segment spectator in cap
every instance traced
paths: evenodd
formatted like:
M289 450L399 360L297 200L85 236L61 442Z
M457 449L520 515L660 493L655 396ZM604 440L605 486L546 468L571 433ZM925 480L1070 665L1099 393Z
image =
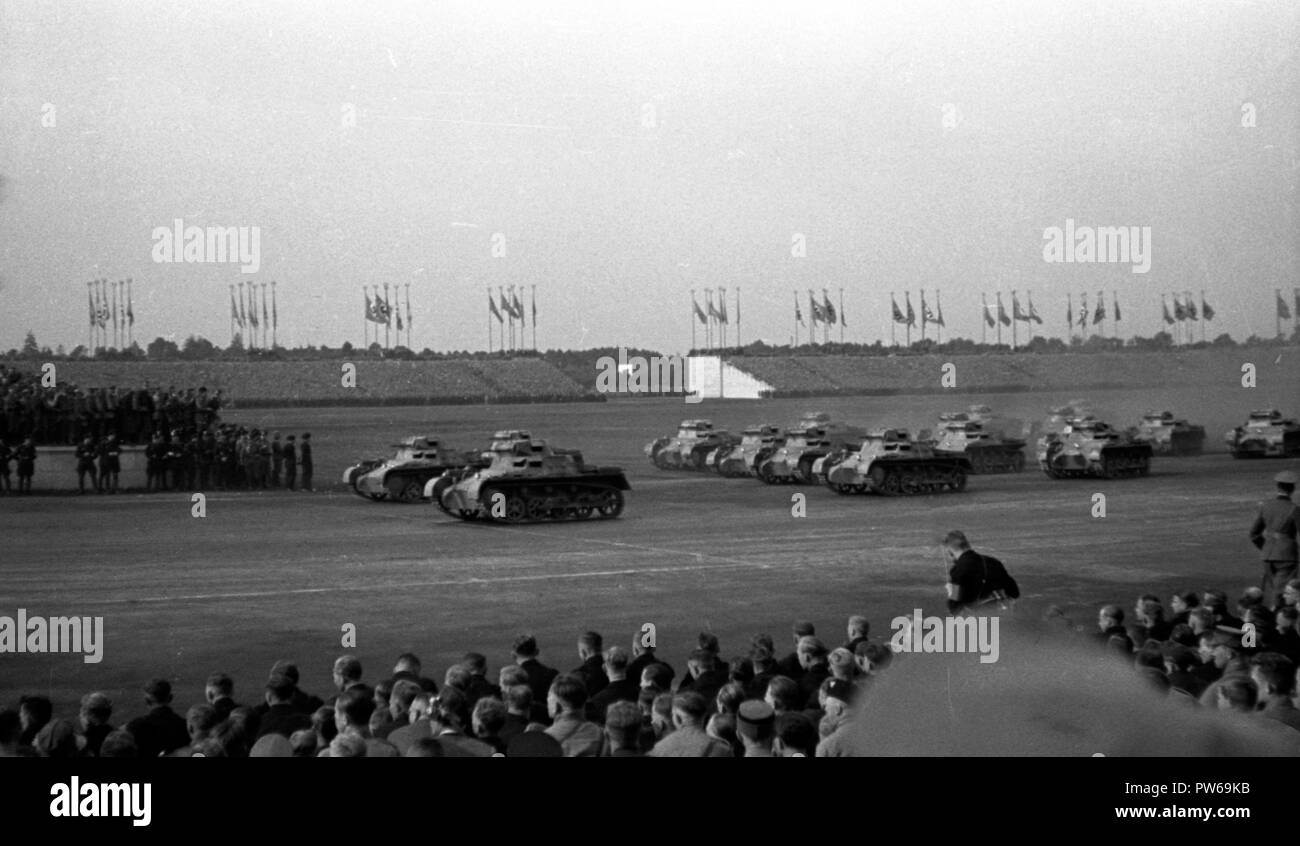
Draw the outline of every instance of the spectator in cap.
M777 662L777 673L796 681L802 676L804 670L798 654L798 647L800 640L804 637L815 636L815 626L811 621L801 620L795 622L792 627L792 631L795 650Z
M170 681L156 677L144 686L145 703L149 710L148 715L131 720L125 728L134 738L140 758L157 758L189 744L189 735L185 720L174 712L170 705L172 698Z
M816 727L808 717L801 713L786 713L778 716L775 723L775 736L773 744L773 757L814 757L818 739Z
M544 665L538 660L539 650L536 640L532 635L522 635L515 640L512 650L515 663L527 673L529 686L532 691L534 702L547 702L551 685L558 675L558 671Z
M1271 607L1277 603L1287 582L1296 578L1300 553L1300 510L1294 503L1292 498L1297 484L1297 475L1290 471L1283 471L1275 476L1276 493L1274 498L1260 504L1249 534L1251 542L1259 551L1263 567L1261 582L1265 604Z
M633 636L632 649L632 659L627 670L627 677L634 679L642 679L644 671L647 667L656 664L660 665L665 669L660 673L667 676L667 684L662 686L665 690L670 689L675 673L672 667L658 658L656 654L656 646L648 632L639 631Z
M858 644L866 641L869 636L870 627L868 619L861 615L854 615L848 618L847 627L847 639L843 648L852 654Z
M772 747L774 736L775 714L770 705L760 699L750 699L741 703L737 711L737 733L744 747L744 757L773 757Z
M79 717L83 733L82 748L87 756L98 757L103 741L114 729L110 724L113 710L111 699L103 692L93 692L86 695L81 699Z
M585 707L587 700L586 685L580 677L571 674L557 677L548 692L548 709L554 722L545 732L560 743L566 757L590 757L600 755L603 743L603 733L599 726L587 720L585 716Z
M588 701L586 708L588 719L603 725L605 718L605 712L611 704L622 701L635 703L640 690L638 680L628 678L628 667L632 658L627 650L619 646L612 646L606 652L604 658L604 672L608 680L607 685Z
M205 698L208 704L212 706L223 720L238 705L233 698L233 679L227 674L218 672L210 675L207 679L205 685Z
M648 755L652 757L734 757L730 744L711 736L704 730L710 704L696 690L676 694L672 702L672 715L674 730L656 744Z
M470 679L466 692L472 708L481 699L486 696L501 699L502 693L501 688L489 681L487 677L487 660L485 655L475 652L466 652L459 663L470 673Z
M822 683L830 674L828 663L828 650L822 641L814 636L807 636L800 639L797 649L797 653L803 672L798 681L801 693L804 697L805 707L811 708L816 707L819 689Z
M642 720L640 708L632 701L618 700L609 704L605 711L604 732L608 757L643 757L640 747Z
M1251 678L1259 693L1261 716L1281 723L1300 733L1300 709L1296 708L1292 701L1296 686L1296 666L1288 657L1277 653L1260 653L1251 658Z
M595 631L586 631L578 638L577 650L581 665L569 673L582 679L589 699L602 690L609 682L603 667L603 637Z
M259 718L259 726L254 735L254 741L272 732L288 738L296 731L312 727L312 721L310 716L299 711L293 704L293 696L297 686L288 675L282 672L271 676L266 685L264 696L267 709Z

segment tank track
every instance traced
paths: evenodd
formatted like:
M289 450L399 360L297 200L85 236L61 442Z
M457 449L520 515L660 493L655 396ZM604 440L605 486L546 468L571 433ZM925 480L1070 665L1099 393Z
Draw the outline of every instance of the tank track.
M591 474L596 478L512 479L494 479L485 483L479 492L479 510L450 509L444 504L441 494L444 487L435 488L435 498L440 509L451 516L468 521L482 520L500 523L535 523L598 519L613 519L622 515L624 499L619 483L626 485L620 474L616 479L602 474ZM493 507L497 493L504 495L503 509L498 517Z
M877 461L872 465L868 481L861 483L850 483L828 482L832 490L841 495L875 493L887 496L899 496L941 493L946 491L959 492L965 490L967 481L967 468L958 462L911 461L907 462Z

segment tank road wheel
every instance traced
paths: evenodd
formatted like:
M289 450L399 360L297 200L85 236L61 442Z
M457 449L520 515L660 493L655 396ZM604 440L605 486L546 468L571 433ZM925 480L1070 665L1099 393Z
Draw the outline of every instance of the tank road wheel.
M885 473L883 484L883 492L887 495L892 496L896 496L902 493L902 481L899 473L888 470Z
M836 482L829 485L837 494L846 495L853 493L855 486L848 483L840 483Z
M882 493L885 492L885 486L889 475L885 467L878 465L873 465L870 470L870 482L869 489Z
M759 466L757 473L758 477L765 483L771 485L777 484L780 481L772 472L770 465L764 464Z
M508 495L505 504L505 516L504 521L512 523L518 523L524 521L527 517L528 513L525 499L516 493L512 495Z
M366 494L371 500L376 502L385 500L387 497L387 493L370 493Z
M898 481L898 491L904 495L913 495L925 492L928 486L918 474L918 472L909 472L905 471L896 477Z
M609 519L618 517L622 513L624 505L624 499L621 492L616 489L609 489L597 495L599 503L596 508L602 518Z
M525 501L525 514L528 521L534 522L546 520L550 516L549 511L546 507L546 499L540 496L528 496Z
M400 502L409 504L419 502L422 497L423 486L417 478L410 478L401 485L400 491L396 499Z

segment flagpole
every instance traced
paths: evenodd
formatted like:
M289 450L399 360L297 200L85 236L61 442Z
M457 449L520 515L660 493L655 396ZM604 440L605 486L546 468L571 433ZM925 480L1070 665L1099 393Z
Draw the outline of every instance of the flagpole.
M910 302L910 291L905 291L905 302L908 307L908 317L912 318L907 321L905 325L905 330L906 348L910 350L910 331L914 322L914 314Z
M719 304L719 317L718 321L719 325L720 342L719 349L726 349L726 325L722 320L722 314L725 310L725 288L719 286L718 290Z
M937 316L940 321L936 323L937 329L937 343L941 345L942 343L942 331L943 327L940 292L936 287L935 292Z
M890 317L891 333L891 347L896 347L896 327L897 321L894 316L894 315L897 310L896 306L895 295L893 291L890 292L891 302L891 313Z
M843 287L839 287L839 304L840 308L839 313L839 327L840 343L844 345L844 330L845 324L843 298Z
M538 351L537 345L536 326L536 284L531 284L531 308L533 343L532 345L534 353Z
M1280 309L1278 305L1281 301L1280 288L1274 290L1276 296L1275 305L1275 312L1276 334L1279 339L1281 336L1281 319Z
M741 346L741 335L740 331L741 325L740 292L741 289L737 286L736 291L736 326L735 345L738 350Z
M798 293L797 291L792 291L796 306L794 321L794 349L797 349L798 345L799 329L799 316Z
M706 287L705 291L706 301L706 348L712 351L712 325L714 309L712 303L712 289Z
M1018 310L1017 290L1012 289L1013 301L1013 305L1012 326L1013 332L1012 351L1016 350L1018 338L1017 333L1017 327L1018 319L1015 312Z

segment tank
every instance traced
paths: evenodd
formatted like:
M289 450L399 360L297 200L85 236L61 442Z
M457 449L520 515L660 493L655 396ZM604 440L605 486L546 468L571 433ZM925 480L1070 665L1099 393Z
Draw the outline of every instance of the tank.
M765 424L748 427L743 430L739 444L718 447L709 453L705 463L723 476L733 478L754 475L756 464L775 449L782 436L781 429L776 425Z
M1279 410L1252 410L1246 423L1228 432L1224 437L1233 458L1264 457L1287 457L1300 455L1300 423L1293 419L1283 417Z
M970 460L972 474L1018 473L1024 469L1026 441L1017 436L1024 430L1023 421L997 416L986 405L972 405L968 411L940 415L938 434L932 445L937 455L950 457L963 456Z
M451 449L433 436L411 436L394 445L396 452L392 458L365 460L346 469L342 480L358 495L374 500L408 503L418 501L427 482L440 476L447 470L462 467L477 460L475 453Z
M1084 417L1092 414L1085 400L1076 399L1070 401L1067 405L1050 408L1046 422L1036 420L1024 430L1023 435L1035 442L1045 436L1062 434L1073 419Z
M1155 455L1185 456L1202 454L1206 433L1204 427L1191 424L1183 419L1177 419L1171 411L1145 413L1139 424L1127 432L1134 442L1150 444Z
M512 438L510 432L500 432L485 457L487 466L448 471L426 485L425 492L444 512L463 520L485 520L504 523L549 522L591 519L611 519L620 516L624 507L623 492L631 489L620 467L587 467L580 451L554 448L544 441L531 438Z
M819 461L836 452L857 446L866 434L865 429L833 420L824 412L808 412L773 445L773 449L755 462L755 474L764 482L770 484L794 483L817 484L822 480L815 470Z
M1062 432L1045 435L1038 440L1037 455L1040 467L1052 479L1091 476L1106 478L1148 475L1153 451L1150 444L1135 442L1112 427L1094 417L1071 418Z
M708 470L707 459L709 454L721 447L728 447L738 444L741 439L729 431L715 429L711 420L682 420L676 436L660 438L646 445L643 451L655 466L663 469Z
M825 469L826 484L838 494L877 493L885 495L912 495L965 490L971 466L969 459L959 455L940 455L929 445L913 440L905 429L879 429L866 434L859 447Z

